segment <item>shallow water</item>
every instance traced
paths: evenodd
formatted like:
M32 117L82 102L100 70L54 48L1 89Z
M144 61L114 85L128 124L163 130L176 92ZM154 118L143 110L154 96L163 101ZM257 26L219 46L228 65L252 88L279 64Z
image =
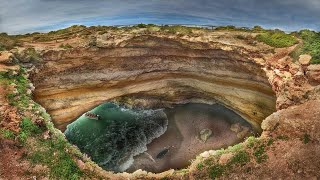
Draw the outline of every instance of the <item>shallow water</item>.
M177 105L173 108L161 110L144 110L130 109L111 103L105 103L89 111L101 116L100 120L90 119L83 115L75 121L67 126L65 133L68 140L79 147L81 151L87 154L98 164L104 169L119 172L125 171L132 172L138 169L142 169L154 172L160 172L172 168L181 168L185 167L189 164L189 160L195 158L196 155L206 150L217 149L241 142L244 137L237 137L237 133L230 130L230 126L237 123L243 127L247 127L252 130L249 124L237 114L223 106L218 104L211 105L203 104L191 104ZM206 141L199 139L201 132L212 132ZM247 136L252 131L248 131ZM157 158L160 154L162 158ZM165 149L166 153L162 153Z

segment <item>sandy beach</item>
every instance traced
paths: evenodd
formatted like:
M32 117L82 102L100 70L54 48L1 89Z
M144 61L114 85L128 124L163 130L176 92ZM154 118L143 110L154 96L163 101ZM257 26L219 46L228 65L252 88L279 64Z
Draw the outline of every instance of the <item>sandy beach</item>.
M226 112L219 107L219 111L210 105L200 104L190 104L173 108L166 111L169 120L168 129L164 134L150 143L146 152L135 157L134 164L126 172L132 172L139 169L146 170L150 172L161 172L170 169L178 169L186 167L190 164L190 160L194 159L197 155L206 150L217 149L241 142L245 136L249 135L251 131L247 131L239 136L239 132L232 130L231 126L237 123L241 125L244 129L249 129L245 123L241 122L241 118L234 116L230 116L230 111ZM205 142L200 138L200 132L205 129L213 132ZM161 158L157 158L157 155L165 149L170 150Z

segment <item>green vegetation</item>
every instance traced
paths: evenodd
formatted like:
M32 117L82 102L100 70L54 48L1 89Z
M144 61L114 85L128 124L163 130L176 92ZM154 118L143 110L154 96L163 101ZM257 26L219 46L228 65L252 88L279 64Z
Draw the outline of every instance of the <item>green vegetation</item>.
M28 151L26 158L30 160L31 163L42 164L48 168L50 179L79 179L84 175L72 158L71 154L76 157L83 156L79 151L74 149L66 140L61 132L55 129L50 119L50 116L37 104L31 99L31 95L27 93L28 87L30 83L23 68L21 68L19 72L14 72L0 73L0 78L3 83L16 87L16 93L8 95L9 103L19 109L19 114L24 116L21 120L19 133L15 134L11 130L0 129L0 135L5 138L18 140L17 142L24 146ZM41 117L32 118L24 115L24 112L29 111L26 107L30 107L32 104L32 110L41 112ZM52 135L49 139L43 139L42 133L49 129ZM40 125L35 124L32 120L42 118L43 118L44 123Z
M248 32L252 30L250 28L242 27L238 27L230 25L228 26L220 26L215 28L215 30L219 30L234 31L241 31Z
M215 179L221 176L225 173L226 169L226 166L218 164L217 164L212 167L211 168L209 172L211 178L214 179Z
M252 137L247 138L246 143L247 141L247 147L248 147L253 150L253 154L257 163L261 163L267 160L268 158L268 154L267 156L265 148L273 144L274 140L271 138L265 141L263 141L257 138L250 136Z
M69 49L73 47L71 45L67 43L68 44L64 44L62 43L59 47L65 49Z
M306 133L305 133L302 139L302 140L304 144L308 144L310 141L310 135Z
M260 144L262 145L259 145L255 147L254 148L254 155L256 159L257 164L258 163L261 163L267 160L268 159L268 155L266 153L265 148L265 144Z
M33 48L28 48L24 50L20 53L15 53L15 57L19 64L21 62L23 63L27 63L29 62L36 63L41 61L41 55Z
M15 74L12 72L10 72L2 74L2 78L6 78L7 85L12 85L16 86L17 91L14 93L8 94L7 97L9 101L9 104L18 107L19 109L23 108L27 108L29 106L31 98L31 95L27 93L27 87L29 83L24 74L25 73L25 69L21 68L20 71Z
M76 164L70 156L65 150L67 146L67 142L63 139L59 138L56 139L44 140L37 141L36 144L36 148L34 148L38 150L32 152L32 153L29 157L30 161L35 164L42 164L48 166L50 169L50 176L51 178L66 179L79 179L82 175L82 173Z
M172 26L164 25L166 26L161 26L161 30L174 34L178 34L176 33L183 34L191 34L192 32L192 30L193 28L183 26L177 25Z
M15 135L13 131L5 129L0 129L0 135L5 138L8 139L14 139L15 137Z
M198 164L197 165L197 169L200 170L204 167L204 164L200 163Z
M285 135L281 135L277 136L278 141L279 140L283 140L285 141L289 140L289 137Z
M252 137L248 137L245 143L241 143L227 148L228 149L223 149L216 151L216 155L206 159L198 164L197 165L198 170L206 169L208 171L210 178L215 179L232 172L233 169L247 165L253 158L257 163L261 163L265 162L268 158L266 151L267 147L272 145L274 141L272 138L266 140L262 140L258 138ZM223 154L230 154L231 152L232 156L224 165L219 162ZM250 167L244 167L247 171L251 171ZM208 169L205 168L208 167Z
M239 166L243 166L250 161L250 157L249 153L244 150L236 150L238 151L234 152L233 157L229 159L227 163L223 165L219 164L216 164L211 167L209 171L210 177L213 179L215 179L227 173L228 171L234 167Z
M238 152L231 158L230 162L231 164L235 164L244 165L248 162L250 161L250 159L249 154L245 151L243 150Z
M223 175L228 173L232 168L239 166L243 166L250 161L250 153L245 150L243 144L241 143L233 146L231 146L226 149L217 150L216 152L216 156L214 156L218 159L207 159L197 165L197 169L200 170L207 166L209 166L208 170L209 174L212 179L215 179ZM219 164L217 161L219 160L220 156L224 154L229 154L227 153L231 153L233 156L228 160L226 164Z
M21 44L21 42L14 36L9 36L8 34L4 33L0 33L0 51L9 50L13 49L16 46L20 46Z
M30 40L40 42L44 42L56 40L60 39L69 38L74 35L77 35L79 32L81 35L85 35L90 34L90 31L88 27L81 25L73 25L73 26L55 31L51 31L48 33L37 33L22 35L18 36L21 38L30 38Z
M26 117L24 117L21 122L20 125L21 130L20 131L18 137L21 143L26 143L28 137L33 136L42 132L43 132L43 130L32 122L30 118Z
M137 23L136 27L141 28L147 28L147 25L142 23L138 24Z
M62 29L55 31L51 31L47 34L50 35L63 35L77 32L81 31L87 28L85 27L87 26L81 25L75 25L68 27L69 28Z
M311 63L312 64L320 64L320 32L316 32L308 30L303 30L299 32L298 35L303 41L303 45L297 49L296 50L296 51L298 55L305 54L309 54L312 56Z
M298 43L297 39L292 35L284 33L284 32L279 31L276 31L272 32L267 32L257 35L257 40L263 42L268 45L273 47L280 48L293 46L294 44Z

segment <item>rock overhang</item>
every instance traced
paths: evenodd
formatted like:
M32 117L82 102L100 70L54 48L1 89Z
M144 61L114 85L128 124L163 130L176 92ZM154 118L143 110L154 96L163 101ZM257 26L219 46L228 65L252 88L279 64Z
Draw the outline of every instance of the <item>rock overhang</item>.
M37 67L37 73L33 73L32 80L36 87L34 96L37 101L46 108L51 115L56 126L61 129L85 112L106 101L115 99L124 96L137 96L158 99L159 104L176 104L197 101L212 103L218 102L235 111L259 130L262 120L275 111L275 95L270 86L262 65L254 61L254 56L260 57L261 55L255 53L251 54L238 47L233 50L224 50L216 45L212 47L209 43L191 42L183 40L148 36L138 36L120 43L117 47L83 48L77 48L65 51L48 51L43 56L43 60Z

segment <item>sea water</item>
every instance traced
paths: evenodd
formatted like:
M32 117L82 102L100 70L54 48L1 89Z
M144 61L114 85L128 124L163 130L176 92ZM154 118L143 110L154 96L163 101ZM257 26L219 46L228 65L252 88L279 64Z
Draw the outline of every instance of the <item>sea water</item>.
M147 145L154 139L162 135L167 130L168 120L166 115L162 109L154 110L141 110L128 108L109 102L108 102L98 106L89 112L100 116L98 120L86 117L84 114L75 121L67 126L65 133L67 139L73 144L77 145L80 150L90 156L91 159L104 169L118 172L122 172L129 168L134 161L133 157L147 150Z

